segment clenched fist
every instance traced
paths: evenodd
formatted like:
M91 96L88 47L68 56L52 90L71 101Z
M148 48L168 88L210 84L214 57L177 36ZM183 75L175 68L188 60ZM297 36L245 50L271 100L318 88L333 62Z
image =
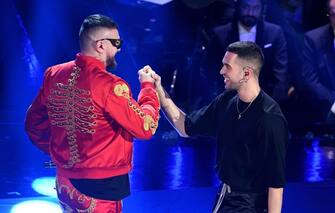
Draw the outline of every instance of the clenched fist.
M148 65L145 66L141 69L138 71L139 79L140 83L146 82L155 83L155 79L152 78L152 75L155 74L155 70L154 72L151 67Z

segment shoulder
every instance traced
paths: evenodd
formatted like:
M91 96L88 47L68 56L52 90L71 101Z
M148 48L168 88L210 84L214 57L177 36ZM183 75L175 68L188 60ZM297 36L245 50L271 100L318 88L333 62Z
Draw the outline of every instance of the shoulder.
M98 68L94 68L91 72L93 76L91 76L91 77L94 82L94 84L96 84L100 86L103 85L107 86L114 87L117 85L125 85L128 87L129 87L128 83L123 79L120 77L105 70L101 70Z
M74 61L71 61L67 62L51 66L46 69L45 74L47 76L53 76L60 72L64 70L72 70L72 68L73 68L75 64Z
M224 25L220 25L216 27L213 28L213 31L218 32L223 31L229 29L231 29L233 25L233 23L231 22Z
M111 73L109 73L107 74L111 77L110 78L112 85L127 85L125 86L129 87L129 84L123 79L122 78Z
M221 111L224 107L224 105L228 104L235 96L236 98L236 92L234 91L225 91L219 95L215 98L207 105L206 105L199 109L193 111L189 114L201 114L204 112L216 112L216 110L220 109Z
M89 75L90 83L92 90L95 91L94 94L103 94L107 95L105 97L112 95L127 97L127 98L131 96L131 90L129 85L125 80L120 77L105 70L102 70L97 67L92 70L89 71Z
M128 98L131 96L131 89L128 83L123 79L113 74L111 74L110 86L111 90L112 93L117 96L122 96Z
M227 24L218 26L214 28L213 29L214 34L218 36L223 35L221 34L227 33L227 32L232 30L233 28L233 23L229 23Z
M279 105L274 99L264 92L262 90L262 97L263 95L262 102L262 107L263 115L260 119L264 121L262 122L268 122L272 120L282 120L285 124L286 122L286 120L284 114L283 114Z
M262 135L271 140L278 141L285 141L286 144L288 141L289 135L289 131L287 122L284 117L277 113L264 113L260 119L257 126L257 131L259 135Z
M282 29L279 25L264 21L263 24L264 33L268 34L266 35L270 35L274 38L277 38L284 37L284 34Z
M237 92L233 90L228 90L221 93L221 94L216 97L213 101L218 103L222 103L227 102L234 98L236 96Z
M263 23L265 27L273 29L280 29L282 28L278 25L270 22L264 21Z
M262 127L267 129L273 127L279 127L279 126L287 128L286 127L286 121L284 117L277 113L273 113L267 112L263 114L263 115L260 119L260 121L262 125Z
M328 24L323 26L322 26L318 28L311 30L305 33L305 36L313 39L314 38L319 39L319 37L323 35L328 33L330 25Z
M279 109L280 111L280 108L278 104L273 98L263 91L261 91L263 106L263 110L268 113L270 113Z

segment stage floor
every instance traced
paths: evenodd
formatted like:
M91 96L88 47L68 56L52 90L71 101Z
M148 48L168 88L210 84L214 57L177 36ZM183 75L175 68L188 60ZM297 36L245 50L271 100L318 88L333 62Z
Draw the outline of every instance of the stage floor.
M210 212L217 187L219 183L214 171L215 149L215 142L205 138L185 139L178 138L175 132L167 127L161 129L151 141L134 141L134 168L130 175L132 191L132 195L124 200L124 212ZM287 179L288 183L284 195L283 212L293 213L302 212L332 212L335 207L335 146L320 140L316 137L308 142L305 138L293 137L289 145L287 159ZM36 180L42 178L46 179L44 191L49 187L49 193L53 193L52 185L55 169L45 168L43 163L50 160L48 156L44 155L31 144L24 133L22 124L13 123L4 125L0 129L0 159L2 163L0 169L0 213L10 212L18 204L26 201L41 200L57 203L56 198L43 196L36 189ZM17 207L14 213L19 212Z

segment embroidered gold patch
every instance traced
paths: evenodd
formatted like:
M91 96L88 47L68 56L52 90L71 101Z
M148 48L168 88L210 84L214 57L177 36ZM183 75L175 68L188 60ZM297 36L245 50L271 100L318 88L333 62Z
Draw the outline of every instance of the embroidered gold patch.
M149 115L146 115L144 118L144 130L146 131L151 130L152 132L152 134L154 134L157 128L157 125L154 123L156 123L153 118Z
M152 123L150 129L151 127L152 134L156 134L155 133L158 127L158 122L154 122Z
M122 96L128 98L130 97L129 90L128 86L125 84L117 84L114 88L114 93L118 96Z
M57 82L51 89L48 99L47 107L51 125L62 128L66 131L69 157L67 164L63 164L63 168L72 168L77 163L81 161L80 151L78 150L77 133L90 134L94 134L96 130L93 128L97 125L94 120L97 116L94 112L94 107L90 91L77 86L77 82L80 76L81 68L74 66L67 83Z
M71 186L66 185L65 183L63 184L59 183L59 181L57 177L56 180L56 189L58 193L60 205L64 212L70 213L70 212L91 213L93 213L95 209L97 204L97 200L93 198L84 195ZM70 207L69 203L73 204Z
M147 131L149 130L151 123L153 120L151 116L150 115L146 115L144 118L144 130Z

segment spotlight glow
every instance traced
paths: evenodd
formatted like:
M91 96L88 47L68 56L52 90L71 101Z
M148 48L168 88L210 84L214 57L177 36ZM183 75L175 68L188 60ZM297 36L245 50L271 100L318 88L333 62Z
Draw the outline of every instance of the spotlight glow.
M54 203L54 202L39 200L31 200L29 201L25 201L14 205L10 212L11 213L43 213L47 212L50 213L60 213L62 212L61 209L58 204Z
M33 181L32 186L33 189L37 192L43 195L56 198L57 196L57 194L55 188L55 177L42 177Z
M173 0L142 0L148 2L155 4L162 5L163 5L168 3L172 1Z

